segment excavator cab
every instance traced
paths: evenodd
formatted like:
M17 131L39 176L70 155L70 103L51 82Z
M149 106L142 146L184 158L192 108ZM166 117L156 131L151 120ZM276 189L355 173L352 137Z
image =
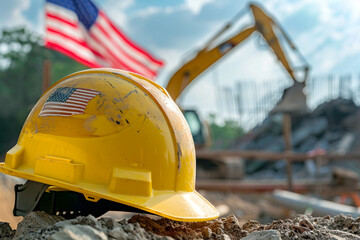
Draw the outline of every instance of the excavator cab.
M202 148L205 146L208 141L206 140L205 133L206 131L205 126L201 120L196 110L192 109L187 109L182 111L186 120L190 128L193 138L195 146L197 149Z

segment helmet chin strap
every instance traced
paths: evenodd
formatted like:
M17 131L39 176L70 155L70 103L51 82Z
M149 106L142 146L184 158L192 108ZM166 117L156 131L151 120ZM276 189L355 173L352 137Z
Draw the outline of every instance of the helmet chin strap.
M49 185L28 180L25 184L19 184L15 185L15 204L13 212L14 216L25 216L32 211L43 211L53 215L61 216L67 219L74 218L78 216L86 216L90 214L95 217L99 217L109 211L121 211L141 213L149 213L139 209L126 205L102 199L101 199L96 202L86 200L83 194L70 191L46 191Z

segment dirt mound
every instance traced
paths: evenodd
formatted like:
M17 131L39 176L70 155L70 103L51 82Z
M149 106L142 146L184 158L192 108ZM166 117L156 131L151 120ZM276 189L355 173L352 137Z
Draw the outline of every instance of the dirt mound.
M313 239L321 240L330 239L339 240L343 239L360 240L360 218L353 219L351 216L339 215L333 218L329 216L323 217L315 217L304 215L297 215L294 219L278 220L263 225L253 219L240 226L238 219L233 215L227 217L205 222L179 222L163 218L154 219L141 215L136 215L128 219L123 219L119 221L112 218L103 218L97 219L92 216L80 217L70 220L63 220L62 218L48 215L42 212L33 212L24 218L16 231L11 229L8 223L0 223L0 239L10 240L11 239L51 239L55 240L72 239L167 239L234 239L253 240L257 239L270 240Z
M319 240L334 239L360 239L360 218L354 219L348 216L340 215L333 218L329 216L319 218L303 215L297 215L294 219L278 220L266 225L261 225L258 221L252 220L247 221L244 225L240 226L236 217L232 215L228 217L206 222L192 223L178 222L166 219L153 220L147 217L136 215L131 218L128 222L137 223L147 231L155 233L159 235L170 236L176 239L241 239L246 237L246 239L257 239L266 232L267 236L260 239L280 239L284 240L301 239L315 239ZM272 233L270 238L268 233ZM275 232L268 230L276 230Z
M154 220L150 218L139 215L135 215L127 222L132 223L138 223L147 231L152 232L156 234L166 236L170 236L176 239L220 239L224 238L231 239L240 239L248 234L247 232L242 230L237 219L233 214L225 218L217 219L212 221L200 222L179 222L163 218L158 220Z
M360 239L360 232L359 230L360 218L354 219L351 217L343 215L339 215L332 218L330 216L320 217L314 217L303 215L298 215L292 220L288 219L284 220L276 220L269 224L263 225L260 224L256 221L250 221L242 226L243 230L250 232L257 231L272 230L276 230L280 232L281 238L282 240L301 239L316 239L320 240L331 239Z

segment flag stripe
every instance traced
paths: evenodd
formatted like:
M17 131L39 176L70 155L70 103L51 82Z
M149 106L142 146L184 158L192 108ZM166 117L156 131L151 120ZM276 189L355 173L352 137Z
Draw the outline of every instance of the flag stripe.
M50 106L52 107L47 107L43 109L43 113L44 112L55 110L57 111L61 111L65 110L63 111L70 110L74 112L81 113L82 113L84 109L78 108L73 108L65 106L59 107L61 106Z
M100 26L94 25L90 31L91 32L93 33L92 36L97 39L99 43L103 45L107 51L111 53L114 58L121 63L131 71L140 73L141 75L145 75L147 76L155 74L147 69L140 65L135 63L132 59L125 55L121 48L119 48L113 44L112 40L110 40L111 38L107 33L98 28Z
M72 97L69 97L69 100L73 100L85 103L87 103L87 100L85 99L74 97L70 96Z
M52 49L60 52L68 56L85 65L89 67L97 68L102 67L101 65L95 62L91 62L85 59L77 54L75 54L67 48L64 48L61 43L52 42L47 39L46 38L45 46Z
M118 49L122 49L126 55L128 57L133 61L134 61L141 66L142 65L143 65L154 71L158 70L161 65L159 67L159 64L155 63L150 60L149 59L147 55L143 55L143 52L139 51L135 46L131 46L122 36L122 35L117 34L117 33L104 15L100 13L99 17L98 24L97 24L102 31L108 36L112 36L110 38L114 43L116 45Z
M121 32L107 17L104 13L100 11L100 16L103 16L104 19L111 27L128 45L130 47L134 50L138 51L138 53L143 55L145 57L152 61L154 63L160 66L163 66L163 62L156 59L149 54L143 49L136 45L126 37L126 35Z
M112 67L125 69L133 71L127 67L123 62L118 60L112 53L113 52L108 50L104 45L98 38L96 35L91 34L91 41L89 38L89 45L93 47L93 49L94 49L100 52L101 55L105 57L104 58L108 59Z
M80 88L75 91L82 94L87 94L93 96L98 95L99 93L98 91L92 90L82 89Z
M72 103L81 105L85 107L88 105L82 102L70 100L67 100L68 103Z
M114 57L126 67L130 70L136 72L143 73L145 71L141 65L139 65L132 59L124 53L123 49L120 48L114 44L114 40L112 39L116 36L111 37L111 35L106 32L101 26L96 24L92 27L91 31L96 38L107 50L107 51L112 52Z
M76 16L73 12L67 9L63 11L62 7L59 11L56 11L56 4L54 8L53 3L47 3L46 8L47 12L49 10L46 14L47 18L46 24L47 28L46 29L47 33L52 35L56 34L56 36L52 36L57 43L57 45L61 45L62 39L61 37L69 39L68 43L74 42L83 46L83 47L88 49L90 53L95 55L93 62L89 62L84 56L77 56L76 60L82 63L87 66L92 67L102 67L100 66L110 67L110 66L100 53L91 48L87 42L86 44L86 38L90 38L86 34L86 30L79 24ZM77 37L70 37L68 34L69 31L63 31L63 29L62 24L67 28L74 32L72 35L82 35L81 40ZM70 57L74 58L74 51L72 48L72 54L67 53L63 51L60 51L64 54ZM55 20L59 24L47 24L48 21L52 21ZM52 49L59 51L58 46ZM45 46L52 48L48 45L46 43ZM56 38L61 38L57 41ZM92 63L96 61L98 63ZM52 41L48 40L50 42Z
M90 98L90 99L94 97L95 95L96 97L96 95L84 93L82 92L77 92L77 96L86 98Z
M58 16L60 18L65 19L70 22L74 23L74 25L77 25L78 23L78 18L75 12L72 11L66 8L60 6L56 4L48 2L46 2L45 7L45 12L54 15Z
M82 33L80 29L76 26L71 25L64 21L53 18L49 18L47 22L46 23L46 28L56 31L63 34L64 36L68 35L69 37L70 38L79 41L84 41L84 38Z
M78 42L76 39L72 38L65 33L64 34L62 28L59 24L59 26L52 26L53 28L49 31L45 39L45 46L61 52L66 55L80 62L89 67L100 67L104 66L107 67L114 66L114 64L109 65L106 60L105 60L107 56L103 57L101 53L97 52L95 49L101 49L100 47L94 49L90 47L84 42ZM72 31L81 32L84 36L84 38L90 39L90 37L85 34L85 30L81 31L81 29L78 25L77 19L75 13L74 16L68 12L73 12L66 9L64 10L61 8L55 6L55 8L52 3L47 3L50 7L52 13L47 20L51 20L51 16L59 14L59 18L63 17L63 24L70 26L78 26ZM88 50L88 53L96 55L92 61L89 61L89 57L77 53L76 49L82 50ZM67 43L67 46L63 47L61 45L62 42ZM77 46L71 46L72 43ZM84 48L79 47L81 44ZM57 8L61 10L56 11ZM67 38L69 40L63 40ZM69 50L65 49L69 47ZM77 23L72 23L75 21ZM51 38L46 38L49 36ZM55 44L50 44L52 42ZM115 61L111 61L114 63Z
M97 94L99 94L99 91L95 90L82 88L79 88L75 91L85 92Z
M53 0L47 0L45 7L46 25L45 46L61 52L66 55L80 62L89 67L113 67L131 71L151 78L156 76L158 72L163 65L162 61L156 59L143 49L132 41L120 30L114 26L105 13L101 11L89 0L83 0L81 3L74 0L61 1Z
M82 58L87 59L91 62L95 60L95 58L89 49L73 40L69 37L67 38L59 35L55 33L50 33L52 34L48 34L46 40L48 41L46 42L51 42L55 43L59 45L63 45L63 46L71 51L75 54Z
M87 99L91 99L96 95L92 96L82 95L80 93L76 93L76 91L72 96L72 97L76 97L81 98L87 100Z
M76 42L73 44L78 44L77 46L81 45L83 48L83 49L87 50L89 49L87 43L86 43L83 41L78 41L75 39L73 39L69 38L69 36L57 31L57 30L52 29L48 29L46 30L50 33L48 34L49 36L51 32L51 35L61 35L57 37L55 36L50 36L53 37L56 39L57 42L57 38L68 39L68 41L72 41ZM101 54L100 54L94 50L91 52L93 53L96 60L95 62L97 62L99 66L106 66L107 63L105 61L101 56ZM49 40L47 39L44 40L47 41L45 44L46 45ZM103 62L103 64L100 63ZM59 40L61 43L60 39ZM92 62L91 64L93 64ZM95 64L97 63L93 63Z
M69 111L61 110L51 109L49 110L42 110L42 114L40 114L41 117L43 113L44 114L48 114L55 113L59 114L62 113L73 114L71 115L76 114L82 113L82 111Z
M49 35L61 35L59 36L65 39L70 39L68 40L73 41L82 46L85 48L89 48L88 47L84 40L79 40L72 38L68 35L67 35L62 32L57 31L59 30L52 28L48 27L47 26L46 31L48 31ZM56 36L55 38L57 38Z
M51 112L46 114L42 113L41 115L38 115L42 117L49 116L70 116L75 114L69 113L63 113L55 112Z
M77 28L77 22L73 22L68 20L67 18L63 18L55 13L50 12L46 12L45 15L49 22L49 20L55 20L57 21L73 27L76 28Z
M87 108L86 107L86 105L81 104L80 106L80 104L64 103L48 102L47 101L44 105L44 110L47 106L51 105L49 106L59 107L57 106L61 107L65 105L71 107L75 107L83 109Z

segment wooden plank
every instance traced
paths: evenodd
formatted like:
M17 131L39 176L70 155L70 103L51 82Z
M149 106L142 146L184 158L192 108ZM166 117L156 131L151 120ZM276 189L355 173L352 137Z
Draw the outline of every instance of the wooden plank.
M196 182L196 189L199 190L220 191L225 192L234 192L253 193L270 192L276 189L286 190L288 186L287 180L239 180L207 179L198 179ZM329 181L324 180L320 181L306 180L299 181L299 180L294 182L293 187L293 192L303 193L308 192L314 192L315 188L319 188L321 189L319 193L321 195L338 195L342 193L352 192L360 190L360 185L358 184L351 187L338 186L334 185Z
M360 153L335 154L314 155L314 154L310 155L306 153L282 152L259 151L247 150L198 150L196 153L196 157L198 158L211 160L212 159L222 160L223 157L238 157L243 158L249 160L277 161L287 159L291 160L294 162L298 162L305 161L309 159L313 159L321 155L323 159L338 161L341 160L360 160Z

